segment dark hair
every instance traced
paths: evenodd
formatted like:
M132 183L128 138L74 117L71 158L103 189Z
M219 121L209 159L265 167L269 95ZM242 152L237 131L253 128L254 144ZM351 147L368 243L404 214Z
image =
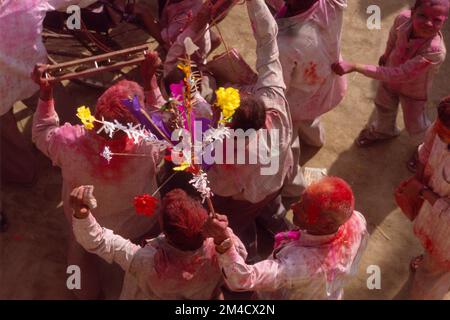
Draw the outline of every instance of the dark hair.
M252 96L247 96L245 97L241 97L240 107L236 111L233 117L230 127L233 129L241 129L245 131L249 129L259 130L265 126L266 114L264 106L260 100Z
M162 80L162 84L167 94L170 95L171 91L170 89L170 85L179 83L183 80L185 76L183 72L178 67L174 67Z
M191 251L199 249L202 246L205 239L201 232L204 224L208 216L206 211L200 203L188 196L186 192L180 189L175 189L166 194L164 198L163 197L160 224L161 222L161 228L169 241L177 248L184 251Z
M438 117L439 119L445 127L450 128L450 96L446 96L448 97L443 98L440 103L438 107Z
M444 1L448 8L449 6L449 1L447 0L416 0L416 1L412 9L412 10L416 10L417 9L421 6L427 3L431 4L431 6L440 5L444 4Z

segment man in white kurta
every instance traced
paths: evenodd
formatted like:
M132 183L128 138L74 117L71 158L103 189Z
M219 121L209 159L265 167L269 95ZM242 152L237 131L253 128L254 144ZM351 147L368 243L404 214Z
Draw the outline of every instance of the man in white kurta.
M333 73L330 66L341 58L341 37L344 11L347 6L347 0L318 0L308 9L297 14L290 12L288 8L290 1L271 0L272 5L278 12L276 19L279 30L277 38L279 49L284 81L286 85L286 98L288 102L293 124L293 137L292 148L294 159L294 180L288 182L283 190L283 197L291 198L301 193L304 187L304 182L301 171L298 166L300 159L300 141L315 147L321 147L325 140L325 132L320 117L334 108L342 101L347 89L347 82L345 77L340 77Z
M236 233L247 246L251 241L256 245L256 237L253 225L256 218L263 214L271 216L281 213L282 209L279 195L285 180L292 172L293 158L290 146L292 135L292 123L284 93L285 89L276 38L278 29L276 23L264 1L260 0L251 0L246 2L249 17L252 24L257 45L256 51L257 57L256 67L258 74L257 82L251 89L251 94L259 100L265 109L266 114L264 130L258 130L253 137L254 145L258 145L257 155L268 155L270 163L264 165L259 157L256 164L214 164L208 172L211 189L217 197L213 197L214 205L218 207L218 212L223 212L229 215L231 225ZM255 249L248 248L249 256L255 255ZM244 240L244 233L248 234L248 239ZM273 228L277 221L272 221ZM221 198L220 204L216 199ZM253 152L246 149L248 153ZM284 219L275 219L280 221Z
M413 299L442 299L450 291L450 239L449 235L450 229L450 153L449 149L450 135L444 138L437 133L439 125L435 124L427 133L425 141L419 148L419 161L424 167L423 180L427 182L426 189L422 191L424 202L414 222L414 231L425 250L424 256L415 273L411 293ZM446 102L450 107L450 97ZM433 198L434 204L428 200ZM445 129L450 132L449 128Z
M356 273L363 252L367 244L368 236L365 219L362 214L354 210L354 196L349 186L340 178L327 177L309 186L302 195L302 200L291 207L294 215L293 222L299 229L275 235L276 242L274 251L267 259L252 265L246 263L242 258L237 255L234 242L226 232L227 220L224 216L209 220L205 227L205 234L214 238L219 254L219 262L223 270L225 280L231 290L240 291L256 291L258 299L342 299L344 286Z
M299 239L291 242L275 251L269 258L253 265L247 265L242 257L238 255L234 246L225 253L219 256L219 262L223 269L226 282L231 289L237 291L256 291L258 299L271 300L322 300L327 299L334 300L343 299L344 287L352 277L356 275L368 238L365 219L360 213L355 211L351 219L335 234L324 236L317 236L302 232Z
M72 213L69 203L70 192L75 187L84 184L94 185L98 193L99 206L91 212L102 225L115 231L132 240L136 240L148 232L156 223L156 217L137 216L133 204L133 198L144 193L151 194L157 190L156 176L157 166L162 159L162 155L159 146L153 144L140 139L137 144L127 136L107 139L92 130L87 130L83 125L72 125L68 123L60 125L58 115L55 110L53 98L51 94L48 100L40 100L33 119L32 137L38 149L51 159L53 164L61 168L63 181L62 194L63 207L68 223L72 222ZM96 298L99 290L97 271L94 267L96 257L88 254L81 248L70 233L68 253L68 264L78 265L85 270L82 280L82 291L77 291L82 299ZM122 87L122 96L111 97L114 87L107 92L109 102L127 98L136 94L143 100L143 91L134 83L135 91L123 89L123 82L115 85ZM109 162L101 156L105 147L109 147L112 152L125 153L130 155L126 157L115 156ZM147 155L133 158L133 154Z
M109 263L116 262L126 272L120 299L144 299L159 300L163 299L192 300L206 300L219 298L220 288L223 282L223 277L219 266L214 243L212 238L205 239L201 247L193 251L184 251L174 246L166 236L162 234L156 238L149 240L144 247L139 246L107 229L100 226L92 214L81 216L76 211L73 220L73 231L77 240L86 250L99 256ZM247 252L237 237L232 236L238 247L237 252L245 258ZM88 203L84 196L82 200ZM186 209L185 214L191 214Z

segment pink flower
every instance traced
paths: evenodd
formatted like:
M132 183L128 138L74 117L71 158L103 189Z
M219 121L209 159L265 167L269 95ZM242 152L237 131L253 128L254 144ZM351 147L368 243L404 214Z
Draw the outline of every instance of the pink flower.
M182 81L177 84L172 84L171 83L170 88L172 95L172 97L176 99L177 101L182 102L183 100L183 95L184 85L183 81Z

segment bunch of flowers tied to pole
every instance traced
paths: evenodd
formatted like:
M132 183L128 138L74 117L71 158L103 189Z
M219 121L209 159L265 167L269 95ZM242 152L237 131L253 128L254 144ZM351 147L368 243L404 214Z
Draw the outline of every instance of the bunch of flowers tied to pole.
M168 112L173 116L176 129L187 130L191 137L190 141L183 141L183 149L174 144L170 138L170 132L164 125L158 113L150 114L140 106L138 97L131 97L122 102L141 124L136 125L119 123L116 119L113 122L95 118L88 107L84 106L77 109L77 116L88 131L94 129L94 122L102 125L97 131L97 135L103 132L112 139L115 132L123 131L136 145L143 140L154 144L159 147L161 152L166 150L181 156L177 158L177 162L173 161L171 157L165 157L165 161L171 161L176 165L173 169L174 173L154 191L152 195L139 195L135 197L134 202L137 213L149 216L153 214L157 204L156 196L160 189L178 172L188 172L192 174L192 178L189 182L200 194L203 200L207 202L210 212L214 215L214 209L210 199L213 195L209 187L209 183L204 166L195 159L194 145L195 141L194 130L195 110L196 97L201 79L199 73L193 70L195 65L190 58L187 54L185 59L181 59L177 67L183 72L184 78L182 82L171 85L172 95L167 104L159 111ZM238 89L221 87L216 92L216 101L214 105L220 113L220 117L215 125L209 119L199 119L207 125L202 128L203 137L201 150L213 147L215 141L222 141L230 136L230 131L227 126L232 120L234 114L240 105L240 95ZM143 157L151 155L139 154L113 153L107 145L100 155L109 162L115 156ZM192 50L187 47L185 51L192 54ZM185 45L189 45L189 41L185 41Z

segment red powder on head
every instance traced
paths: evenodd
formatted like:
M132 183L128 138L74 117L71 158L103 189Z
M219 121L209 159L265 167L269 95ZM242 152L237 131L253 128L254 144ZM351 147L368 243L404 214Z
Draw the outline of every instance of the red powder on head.
M137 96L142 106L144 105L144 93L142 87L135 82L123 80L107 89L98 100L96 106L95 118L101 120L103 118L108 121L112 122L115 120L124 125L131 123L135 124L138 123L136 119L129 111L123 103L123 100ZM96 124L98 127L100 124Z
M161 223L161 227L164 233L172 244L181 250L190 251L198 249L202 246L204 239L201 231L208 216L206 211L199 202L191 198L182 189L174 189L165 196L162 204Z
M103 180L118 181L122 178L124 165L129 164L132 158L126 157L116 156L109 162L100 155L103 151L105 147L109 147L112 153L131 153L136 147L131 139L123 132L116 132L111 139L103 133L99 134L95 133L100 129L101 124L95 122L95 128L86 135L75 148L79 149L91 165L92 170L91 175L102 179ZM100 120L102 119L112 122L116 120L123 125L130 123L137 124L137 119L131 114L123 103L123 100L138 96L142 106L144 99L144 93L142 88L136 83L131 81L123 80L107 89L98 100L96 106L95 118Z
M347 220L352 215L354 208L354 195L349 185L342 179L335 177L326 177L319 181L310 185L305 191L303 195L303 208L307 216L308 222L311 224L319 223L320 218L323 213L327 213L327 220L334 220L339 224Z

